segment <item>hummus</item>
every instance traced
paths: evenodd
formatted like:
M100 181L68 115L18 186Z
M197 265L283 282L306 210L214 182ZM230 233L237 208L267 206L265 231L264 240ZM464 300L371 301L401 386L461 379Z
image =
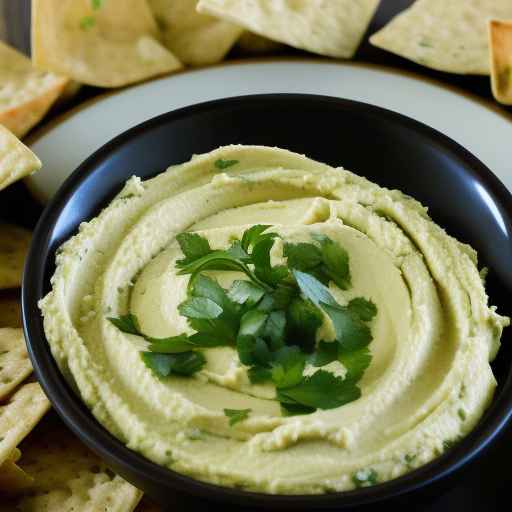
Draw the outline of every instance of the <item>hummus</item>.
M60 248L51 292L40 302L46 335L60 369L98 419L113 434L132 449L163 466L204 481L262 492L288 494L341 491L392 479L435 458L474 427L491 400L496 383L489 363L496 355L502 330L510 321L489 308L475 250L451 237L430 219L424 206L399 191L384 189L344 169L331 167L283 149L251 146L227 146L197 157L144 182L134 176L98 217L80 226L79 232ZM212 249L225 249L250 226L267 223L280 235L271 252L273 262L284 262L282 243L310 241L313 233L327 236L345 248L350 257L351 285L346 291L329 282L329 290L342 306L355 297L366 297L377 306L378 313L371 322L371 362L360 381L361 397L342 406L305 415L283 416L273 383L252 384L235 348L227 346L203 349L206 364L194 375L158 378L139 357L148 344L142 337L122 332L106 318L135 314L145 335L161 338L194 332L177 308L186 298L189 275L180 275L175 264L183 255L175 236L183 232L195 232L207 239ZM226 288L241 273L211 270L207 273ZM245 420L232 424L223 409L252 410ZM322 369L343 376L347 369L336 360ZM326 321L318 331L328 341L333 326ZM318 369L307 365L305 373L313 374Z

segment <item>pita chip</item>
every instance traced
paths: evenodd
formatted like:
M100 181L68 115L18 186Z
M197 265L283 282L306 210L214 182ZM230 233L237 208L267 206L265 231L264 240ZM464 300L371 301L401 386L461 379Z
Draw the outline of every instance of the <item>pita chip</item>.
M491 80L493 95L500 103L512 105L512 20L506 21L491 20L489 24L489 34L491 65Z
M512 18L512 0L417 0L412 6L396 16L383 28L371 36L370 42L374 45L425 66L442 71L463 74L479 74L486 75L490 74L487 24L489 19Z
M146 0L50 0L32 0L32 57L36 67L65 75L80 83L104 87L119 87L180 69L182 66L178 59L161 44L158 28Z
M380 1L378 0L253 0L200 0L198 4L199 12L209 14L239 25L250 31L273 40L316 53L333 57L350 58L355 53Z

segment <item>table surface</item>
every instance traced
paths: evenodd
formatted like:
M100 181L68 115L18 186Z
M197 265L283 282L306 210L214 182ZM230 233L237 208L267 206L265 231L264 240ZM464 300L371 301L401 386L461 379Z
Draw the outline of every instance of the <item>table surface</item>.
M464 511L485 511L506 509L507 491L512 484L512 474L507 463L512 459L512 426L509 427L484 454L449 480L430 488L425 491L396 500L392 504L395 510L412 510L420 512L465 510ZM356 55L354 60L376 63L394 68L409 70L435 79L442 83L456 86L474 94L486 101L493 102L489 81L489 77L453 75L428 69L370 45L366 36ZM41 206L34 201L23 183L17 183L2 193L0 204L0 219L23 225L30 228L34 227L41 212ZM0 0L0 11L3 15L5 36L9 43L28 53L30 46L30 0ZM367 35L373 33L384 25L398 12L412 3L412 0L382 0L378 10L368 30ZM78 103L98 94L101 90L85 86L74 101ZM177 502L182 506L172 507L176 511L207 504L187 500ZM494 103L494 107L512 114L512 109ZM380 506L366 506L361 510L377 510ZM287 50L288 54L299 55L303 53L295 50ZM237 56L234 51L232 56Z

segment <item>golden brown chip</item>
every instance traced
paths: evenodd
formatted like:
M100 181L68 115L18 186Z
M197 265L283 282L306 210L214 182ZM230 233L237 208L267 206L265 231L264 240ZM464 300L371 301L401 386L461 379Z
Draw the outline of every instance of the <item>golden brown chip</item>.
M32 0L32 57L36 67L65 75L81 83L105 87L119 87L182 68L178 59L160 43L158 28L146 0L114 0L102 1L80 0Z
M6 397L22 382L32 373L32 367L28 356L22 329L14 328L0 328L0 401Z
M19 389L7 402L0 405L0 464L4 463L18 446L21 441L30 433L44 415L50 409L50 404L44 393L38 383L30 383L22 385Z
M489 35L491 62L491 81L493 94L496 99L503 104L512 105L512 20L504 21L492 20L489 24Z
M196 11L197 0L149 0L149 4L163 35L165 45L181 62L194 66L211 64L221 61L234 44L244 30L239 26L205 14L201 14Z
M19 292L12 290L0 292L0 328L9 327L21 327L22 323L21 314L21 305L19 299Z
M31 150L27 147L13 134L6 128L0 124L0 191L12 183L40 169L41 165L40 161Z
M82 512L130 512L134 510L141 498L143 493L111 471L101 460L84 445L53 415L49 415L31 434L22 445L23 456L19 462L20 467L35 480L28 495L20 498L13 509L25 512L61 512L65 511Z
M0 123L6 127L18 137L22 137L36 124L40 121L60 95L68 82L67 78L35 69L27 57L0 41Z
M25 259L30 243L31 237L31 233L25 229L17 226L0 223L0 289L14 288L21 286L23 270Z

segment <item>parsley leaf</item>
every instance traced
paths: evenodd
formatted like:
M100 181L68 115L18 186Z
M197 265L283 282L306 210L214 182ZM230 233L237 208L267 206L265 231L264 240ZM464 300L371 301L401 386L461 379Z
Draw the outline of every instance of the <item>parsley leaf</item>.
M102 6L103 0L91 0L91 5L93 10L97 10L101 8Z
M250 281L244 280L235 280L232 284L227 296L233 301L239 304L250 306L252 306L259 302L265 293L265 290L260 286Z
M348 370L344 380L350 380L357 383L361 378L371 362L372 356L367 346L356 350L348 350L340 349L338 352L338 359L344 366Z
M212 250L207 239L196 233L189 233L185 232L177 235L176 238L185 257L182 259L176 261L176 265L178 268L182 268L198 259L211 253Z
M141 335L140 326L137 318L134 314L129 313L118 318L108 317L108 320L120 330L125 333L137 335Z
M376 316L377 312L377 307L373 302L362 297L358 297L353 299L349 302L347 306L350 311L355 314L363 321L370 321Z
M269 313L264 327L262 335L269 340L271 349L275 351L283 347L286 327L286 316L284 311L280 310L276 311L273 311Z
M247 419L252 409L243 409L239 410L235 409L224 409L224 413L229 419L229 425L232 426L239 422L243 421Z
M293 299L286 313L287 329L287 342L290 344L300 345L305 352L311 352L315 347L317 329L322 325L323 319L322 312L309 301L299 297Z
M272 379L277 388L286 388L298 385L301 381L303 377L303 372L305 367L306 359L305 354L297 347L284 347L276 352L272 370Z
M249 368L248 373L249 380L253 384L257 384L271 379L271 369L268 367L263 367L256 366Z
M206 359L202 353L195 351L184 352L179 354L169 354L150 352L145 351L141 353L142 359L146 366L152 370L158 377L167 377L172 374L183 376L189 376L198 371L205 365Z
M222 170L226 169L235 165L239 163L239 160L227 160L219 159L214 162L214 165L217 169Z
M191 297L180 304L178 307L180 314L188 318L203 319L214 319L218 317L222 314L223 310L220 306L210 299L206 297Z
M246 230L243 234L241 242L242 249L246 252L248 252L250 248L255 244L265 230L271 227L270 225L257 224Z
M151 352L168 353L180 353L190 351L193 347L186 334L181 334L181 335L165 338L158 338L144 337L150 342L149 349Z
M262 338L249 335L240 335L237 339L237 348L240 361L245 365L250 366L256 366L267 367L272 359L272 355L266 343Z
M254 336L258 335L262 331L265 324L267 320L268 314L264 312L257 309L252 309L245 313L242 317L240 323L239 335L244 336L249 335Z
M81 18L79 25L82 30L88 30L93 27L96 23L96 21L94 17L90 16L85 16Z
M277 389L277 399L286 404L296 404L323 409L330 409L338 407L355 400L359 398L361 394L360 390L352 381L337 377L331 373L323 370L317 370L313 375L304 379L299 383L293 387Z
M324 271L335 284L340 288L344 290L349 288L351 284L351 280L349 264L349 257L347 251L341 246L325 235L317 234L312 234L313 238L320 243L322 258L325 266Z
M295 269L292 272L303 294L319 308L321 303L335 306L339 306L330 292L328 288L317 279L309 274L308 274Z
M309 243L300 243L296 244L284 243L283 256L287 258L287 265L301 271L307 271L316 267L322 263L322 253L318 247Z
M370 328L361 321L358 316L352 314L348 308L341 306L321 303L321 306L331 319L336 333L336 338L344 350L356 350L367 346L372 341L372 336Z

